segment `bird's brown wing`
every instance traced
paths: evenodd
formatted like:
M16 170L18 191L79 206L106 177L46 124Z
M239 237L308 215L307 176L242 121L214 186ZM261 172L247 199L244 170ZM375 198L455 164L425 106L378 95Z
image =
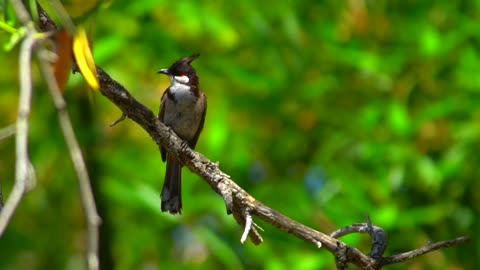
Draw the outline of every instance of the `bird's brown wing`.
M163 124L164 122L165 106L167 96L168 88L163 94L161 98L161 102L158 118ZM164 162L166 161L166 154L167 152L165 148L164 147L160 147L160 150L163 163Z
M200 134L203 128L205 120L207 107L207 100L206 96L203 92L199 92L201 93L201 97L199 100L199 101L204 103L201 121L199 124L199 125L194 137L190 140L188 141L188 145L193 149L194 149L198 140Z

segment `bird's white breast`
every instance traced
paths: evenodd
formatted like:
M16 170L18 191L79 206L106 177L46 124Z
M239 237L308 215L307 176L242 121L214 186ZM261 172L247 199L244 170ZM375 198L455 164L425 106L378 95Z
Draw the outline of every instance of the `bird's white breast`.
M171 127L181 138L188 139L193 138L198 128L200 121L201 115L195 112L195 107L196 107L198 98L190 91L190 86L176 82L174 82L170 87L170 92L173 97L173 100L167 98L165 105L164 119L163 121L166 125Z

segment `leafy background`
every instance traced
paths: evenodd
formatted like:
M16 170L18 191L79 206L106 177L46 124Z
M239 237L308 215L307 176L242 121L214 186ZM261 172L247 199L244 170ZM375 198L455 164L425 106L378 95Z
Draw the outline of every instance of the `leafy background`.
M434 252L411 261L393 266L388 269L480 269L479 213L480 203L480 54L480 1L251 1L105 1L64 1L68 12L78 23L83 22L89 28L96 62L148 107L157 112L161 94L168 86L168 79L154 73L181 57L200 51L201 55L194 63L208 98L206 125L196 149L211 159L220 161L220 167L256 198L307 225L327 233L340 227L365 220L365 214L390 234L389 255L417 248L431 241L440 241L464 235L474 238L467 245ZM120 116L120 111L97 92L89 97L81 75L72 75L65 91L69 112L88 163L99 209L103 218L101 250L102 269L335 269L331 254L287 235L260 221L265 242L259 246L238 243L242 231L226 213L222 200L197 177L184 168L183 179L184 212L180 217L160 213L159 196L165 170L157 147L147 134L129 119L111 129L108 125ZM38 179L31 191L27 193L0 242L0 269L85 269L85 223L78 192L78 185L58 123L56 113L38 70L34 69L34 92L28 150ZM18 92L18 46L1 54L0 99L0 127L15 123ZM0 141L0 178L5 198L9 195L14 179L14 137ZM343 240L367 252L370 240L364 235L352 235ZM2 31L0 42L7 45L10 36Z

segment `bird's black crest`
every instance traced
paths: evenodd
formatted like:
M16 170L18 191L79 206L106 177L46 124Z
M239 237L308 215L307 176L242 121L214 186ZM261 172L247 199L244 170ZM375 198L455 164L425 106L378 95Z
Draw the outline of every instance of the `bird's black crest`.
M169 73L173 75L178 75L182 73L189 74L191 74L191 72L195 72L193 68L190 64L195 59L201 54L197 53L190 56L182 58L173 63L168 69Z

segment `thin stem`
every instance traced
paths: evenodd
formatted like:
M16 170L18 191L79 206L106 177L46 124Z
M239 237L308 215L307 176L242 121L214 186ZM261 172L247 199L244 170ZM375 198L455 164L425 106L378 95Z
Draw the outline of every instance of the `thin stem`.
M18 31L16 29L7 24L8 23L2 22L0 20L0 29L1 29L10 34L14 34Z
M46 81L57 111L61 128L64 135L79 183L82 202L87 222L88 237L87 240L87 262L90 270L95 270L99 269L98 249L99 237L99 230L100 218L97 211L88 173L84 159L81 152L79 144L76 138L75 133L66 108L66 103L62 95L58 85L54 77L52 68L45 60L39 59L40 66Z
M0 214L0 235L2 235L21 199L25 192L29 175L28 141L28 132L29 126L28 121L30 112L32 92L31 69L31 59L32 49L36 41L34 34L34 29L30 29L25 39L22 44L19 58L20 66L20 88L18 112L16 126L16 161L15 182L12 191L5 204Z
M17 17L22 24L23 25L25 26L32 22L31 18L27 10L21 0L10 0L11 3L16 13Z
M16 125L14 124L12 124L0 129L0 140L2 140L6 139L11 136L13 136L16 132Z

